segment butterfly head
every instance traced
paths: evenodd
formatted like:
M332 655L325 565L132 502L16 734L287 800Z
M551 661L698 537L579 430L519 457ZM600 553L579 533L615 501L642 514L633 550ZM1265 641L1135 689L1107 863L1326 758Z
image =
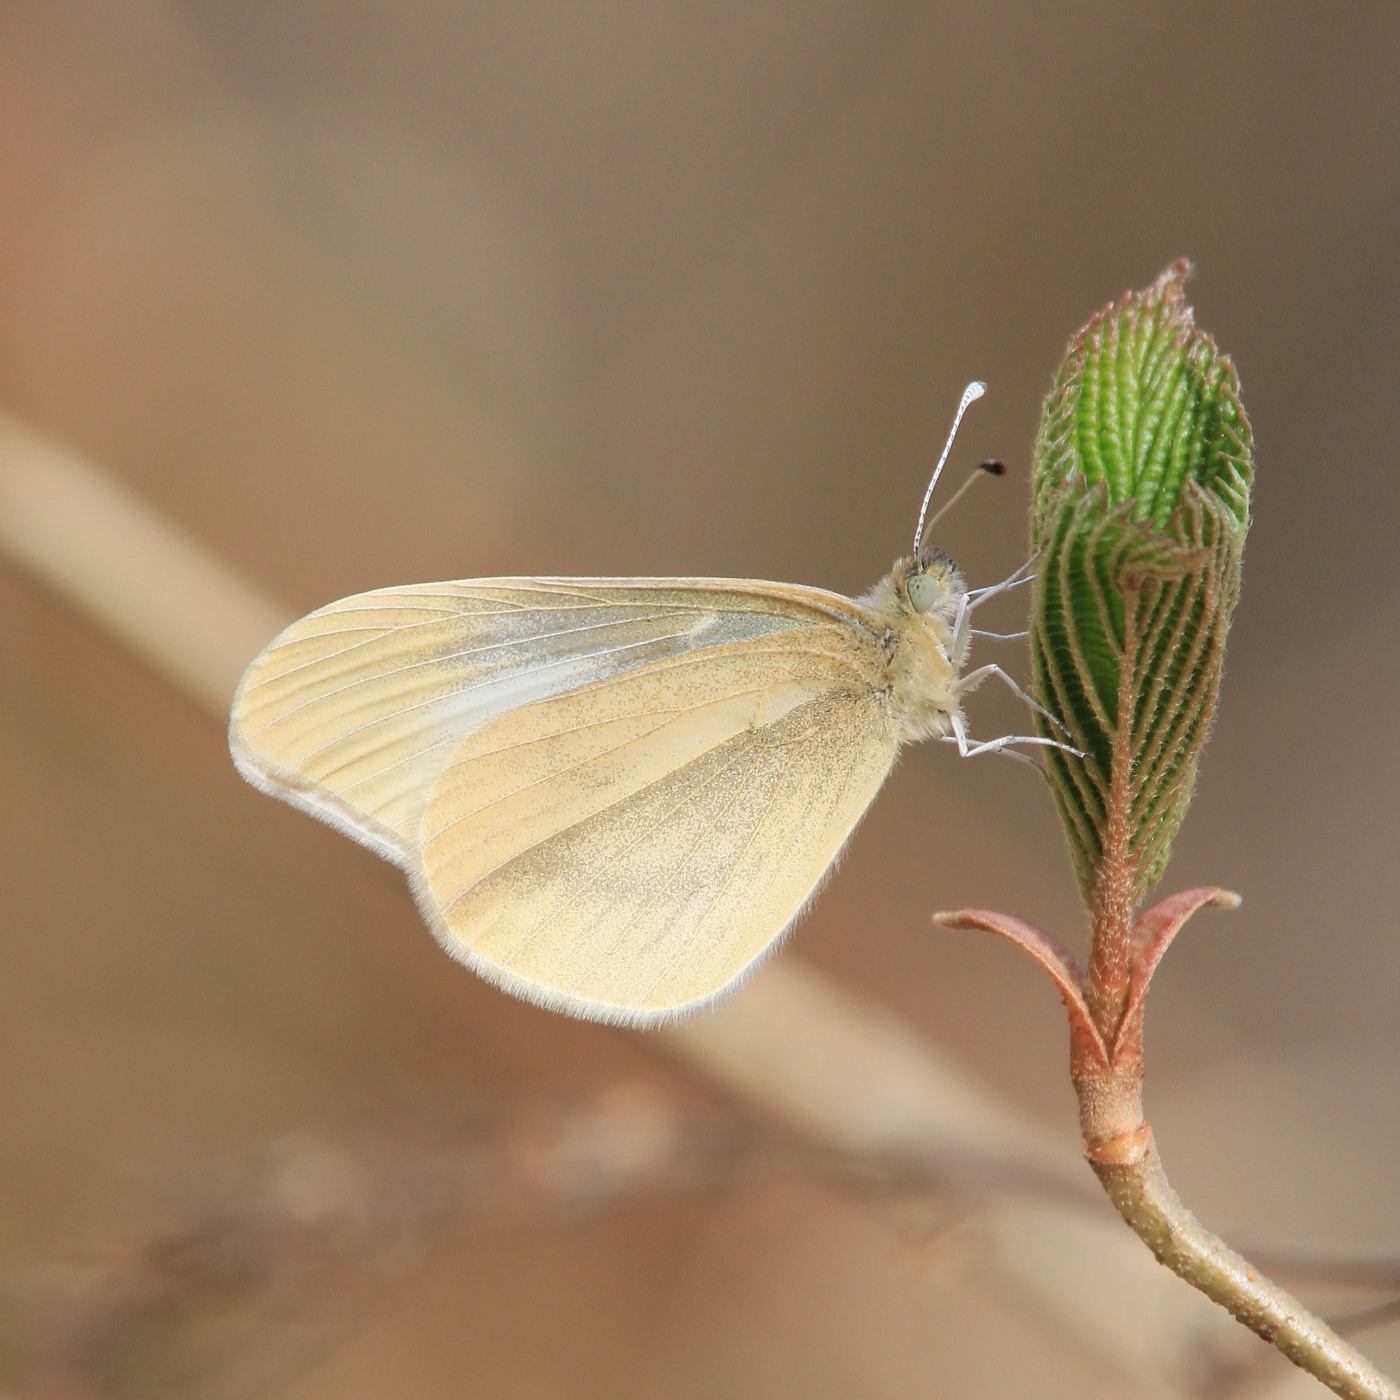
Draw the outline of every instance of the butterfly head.
M902 589L909 607L915 614L938 617L951 625L966 593L966 584L957 568L947 554L938 546L924 546L916 557L907 563L903 570Z

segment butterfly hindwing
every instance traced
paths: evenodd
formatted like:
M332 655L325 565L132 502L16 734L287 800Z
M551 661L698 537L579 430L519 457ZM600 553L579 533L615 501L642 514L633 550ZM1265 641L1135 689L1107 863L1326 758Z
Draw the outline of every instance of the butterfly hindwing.
M897 746L889 714L868 675L872 658L847 626L810 622L768 639L720 646L647 666L498 716L466 737L438 778L422 819L415 893L440 942L475 970L513 992L576 1015L645 1024L710 1000L738 980L788 928L885 779Z

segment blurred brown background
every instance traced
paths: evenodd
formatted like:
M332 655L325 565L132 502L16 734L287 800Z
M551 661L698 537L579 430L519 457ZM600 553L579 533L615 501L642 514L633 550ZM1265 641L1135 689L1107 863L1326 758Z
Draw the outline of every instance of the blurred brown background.
M965 380L987 379L958 458L1003 457L1015 474L961 505L939 533L975 583L1000 579L1022 558L1029 442L1062 344L1093 309L1189 254L1198 316L1239 363L1259 448L1256 516L1217 730L1168 884L1225 883L1247 897L1239 915L1200 917L1166 961L1151 1021L1149 1111L1182 1195L1233 1240L1340 1254L1400 1255L1400 941L1396 929L1400 597L1392 541L1400 520L1400 6L1357 4L668 4L442 0L8 0L0 9L0 405L86 453L298 610L374 585L496 573L739 574L863 591L905 547L928 468ZM0 873L7 911L0 1002L0 1250L10 1261L74 1260L128 1238L141 1211L294 1133L361 1134L384 1122L449 1120L476 1104L555 1103L618 1081L689 1094L641 1041L532 1010L486 988L437 952L387 866L240 784L209 721L16 570L0 568ZM963 1285L938 1243L905 1237L835 1190L787 1179L636 1196L573 1221L527 1219L450 1240L356 1305L359 1322L268 1383L278 1396L893 1397L1137 1394L1009 1304ZM1020 767L929 748L908 754L794 945L803 955L902 1013L1057 1131L1073 1137L1061 1008L1037 971L1010 949L930 929L932 908L1000 907L1077 938L1082 925L1048 796ZM1024 725L1013 701L987 692L972 708L978 734ZM102 1394L215 1394L189 1381L116 1377ZM1364 1339L1379 1361L1400 1365L1400 1327Z

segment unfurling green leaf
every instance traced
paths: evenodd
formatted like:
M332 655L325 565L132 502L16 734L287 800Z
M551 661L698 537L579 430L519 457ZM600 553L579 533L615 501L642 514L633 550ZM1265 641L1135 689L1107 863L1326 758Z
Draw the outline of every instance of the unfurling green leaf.
M1151 287L1104 308L1072 341L1044 410L1036 445L1031 547L1038 553L1031 642L1036 697L1068 729L1068 741L1088 757L1048 749L1047 766L1082 890L1090 905L1107 868L1139 898L1159 879L1190 799L1197 765L1213 717L1228 626L1238 594L1252 478L1252 440L1233 364L1196 325L1183 290L1190 266L1182 261L1167 269ZM1065 738L1041 723L1045 737Z

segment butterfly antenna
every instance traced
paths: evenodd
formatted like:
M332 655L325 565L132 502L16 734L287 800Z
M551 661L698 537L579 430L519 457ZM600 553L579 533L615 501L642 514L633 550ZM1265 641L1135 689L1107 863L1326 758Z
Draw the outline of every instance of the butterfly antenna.
M971 472L964 482L923 527L923 535L931 532L937 524L962 498L983 475L1004 476L1007 470L1004 464L995 460L988 460L983 462Z
M918 556L924 535L928 507L942 471L951 452L961 422L969 406L986 392L986 384L980 381L973 381L965 388L945 446L934 470L924 497L914 541L914 556Z

